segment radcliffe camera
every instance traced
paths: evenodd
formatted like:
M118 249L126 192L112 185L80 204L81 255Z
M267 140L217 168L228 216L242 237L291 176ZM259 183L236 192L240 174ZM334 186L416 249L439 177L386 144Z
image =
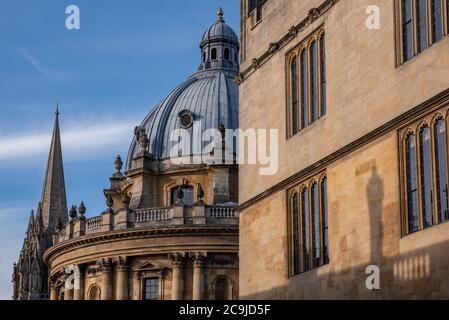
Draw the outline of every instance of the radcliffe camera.
M0 5L0 240L0 299L17 311L30 302L47 310L73 301L98 300L85 308L102 304L115 315L127 311L114 300L163 314L168 319L280 318L282 313L308 309L332 316L341 303L329 304L329 300L350 300L354 306L369 299L369 310L386 301L449 300L449 128L449 0L250 0L58 1L4 0ZM415 304L400 308L401 312L429 309Z

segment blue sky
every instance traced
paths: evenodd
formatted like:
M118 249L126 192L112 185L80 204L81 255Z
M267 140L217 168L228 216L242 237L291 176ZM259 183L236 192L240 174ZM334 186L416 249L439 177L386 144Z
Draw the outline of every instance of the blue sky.
M105 207L102 190L108 186L108 177L114 172L113 163L116 153L126 157L134 126L139 124L152 107L197 68L200 62L199 42L205 29L215 21L217 9L220 5L224 8L226 22L238 33L239 23L239 0L233 0L54 0L1 0L0 5L0 242L0 299L11 299L11 264L16 260L22 244L30 210L35 208L40 198L53 123L56 100L60 101L62 139L68 204L77 204L83 199L88 209L88 216L99 214ZM65 28L66 6L76 4L81 12L81 29L69 31Z

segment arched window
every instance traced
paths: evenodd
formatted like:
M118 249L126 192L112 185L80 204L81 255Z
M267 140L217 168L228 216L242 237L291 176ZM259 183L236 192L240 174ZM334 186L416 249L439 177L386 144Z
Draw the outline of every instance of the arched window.
M419 223L418 200L417 177L417 172L416 168L417 164L416 153L416 148L415 135L413 134L409 134L405 142L406 168L407 190L407 217L409 233L415 232L419 230Z
M291 74L291 91L292 107L291 105L292 110L291 114L292 120L292 134L296 134L299 130L298 125L298 110L299 106L298 95L298 87L297 66L297 61L296 57L294 57L291 62L290 70Z
M323 247L323 264L325 264L329 263L329 239L328 230L329 226L328 217L327 191L327 179L328 178L324 177L321 183L321 196L322 218L322 225Z
M230 52L228 48L225 48L224 51L224 59L226 60L230 60Z
M302 250L303 272L310 270L310 242L309 219L309 207L308 190L304 189L301 194L301 199L302 231Z
M442 1L440 0L431 0L431 13L432 23L431 21L432 29L432 39L433 43L437 42L442 39L443 33L442 20L443 22L442 13Z
M425 127L420 130L420 147L419 152L420 156L421 186L422 209L423 215L423 223L424 229L433 225L433 192L432 165L431 146L431 142L430 127Z
M313 250L312 252L313 256L312 265L314 268L321 265L321 237L320 232L321 234L320 224L319 201L319 194L318 185L314 182L311 188L311 200L312 232L312 244Z
M230 295L230 291L231 289L229 285L229 281L226 279L222 277L219 278L214 281L214 294L215 300L229 300L231 299Z
M447 171L447 167L446 136L446 132L445 123L443 119L438 120L434 125L435 153L436 170L437 200L437 206L439 222L440 223L444 222L449 220L448 203L448 192Z
M308 123L308 62L306 49L301 52L301 109L301 129L307 127Z
M203 63L206 62L206 53L204 50L203 55Z
M299 248L300 240L300 231L299 204L299 198L297 193L295 192L292 198L292 204L293 226L293 270L294 274L299 274L300 272L300 246Z
M211 60L216 60L217 58L217 50L216 48L212 48L211 53Z
M317 70L317 45L315 41L311 44L310 49L310 67L311 89L311 122L317 121L318 117L318 94L317 96L318 91Z
M320 90L320 115L323 116L327 113L326 89L326 65L325 44L325 36L326 35L322 34L319 41L320 45Z
M89 300L100 300L100 290L98 286L96 285L92 285L90 289L88 295Z
M192 186L182 186L181 189L183 193L183 197L182 200L185 206L193 206L194 202L194 191ZM178 186L171 189L171 204L173 205L177 203L178 192L179 186Z

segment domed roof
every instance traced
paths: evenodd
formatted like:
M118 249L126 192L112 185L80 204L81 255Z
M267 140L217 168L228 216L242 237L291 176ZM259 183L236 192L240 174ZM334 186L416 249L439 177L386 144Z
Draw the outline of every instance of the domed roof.
M201 142L201 134L205 131L211 129L218 129L221 123L228 129L238 129L238 88L235 82L235 78L238 72L238 68L229 68L222 60L217 67L208 69L204 68L190 76L187 81L177 87L149 113L140 125L140 130L145 132L149 141L147 150L154 159L162 160L170 157L171 148L175 145L179 145L179 142L170 141L170 134L177 129L186 129L190 134L191 140L183 139L182 143L190 145L183 148L183 150L191 150L190 154L195 154L193 144L200 141L203 148L211 142ZM236 37L232 28L214 27L217 23L209 29L219 43L228 41L228 35ZM142 152L135 136L129 150L126 167L126 171L134 169L132 160ZM222 36L218 36L219 29L223 30L230 28ZM200 131L194 129L200 124ZM189 115L184 120L183 115ZM194 124L188 122L189 118Z
M202 39L201 46L208 42L216 39L225 40L235 43L238 45L239 41L237 36L233 29L228 25L225 22L223 18L223 12L221 7L218 12L218 18L216 22L209 28L205 32Z

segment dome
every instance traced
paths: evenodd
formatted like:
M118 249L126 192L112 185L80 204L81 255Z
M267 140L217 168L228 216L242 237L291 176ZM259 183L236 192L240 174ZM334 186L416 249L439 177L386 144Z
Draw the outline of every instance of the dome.
M179 129L186 129L190 134L191 140L186 139L181 142L190 145L183 148L183 150L192 150L190 154L195 154L193 146L193 140L200 141L202 132L211 129L218 129L221 123L227 129L238 129L238 88L235 82L235 78L238 73L238 42L230 45L229 40L237 41L237 37L232 29L226 25L219 11L218 21L211 27L206 32L201 45L202 61L199 71L193 74L182 84L175 89L147 115L137 130L141 132L145 131L148 138L148 146L146 151L156 160L163 160L169 158L172 147L180 143L170 141L170 136L173 131ZM129 150L126 167L127 171L134 169L133 160L142 150L135 136ZM209 142L201 142L202 147L206 146ZM194 129L200 125L200 132Z
M218 16L217 20L211 27L207 29L202 38L201 47L208 42L216 40L223 41L228 41L234 43L238 45L239 41L237 36L233 29L228 25L225 22L223 18L223 12L220 7L220 9L218 12Z

